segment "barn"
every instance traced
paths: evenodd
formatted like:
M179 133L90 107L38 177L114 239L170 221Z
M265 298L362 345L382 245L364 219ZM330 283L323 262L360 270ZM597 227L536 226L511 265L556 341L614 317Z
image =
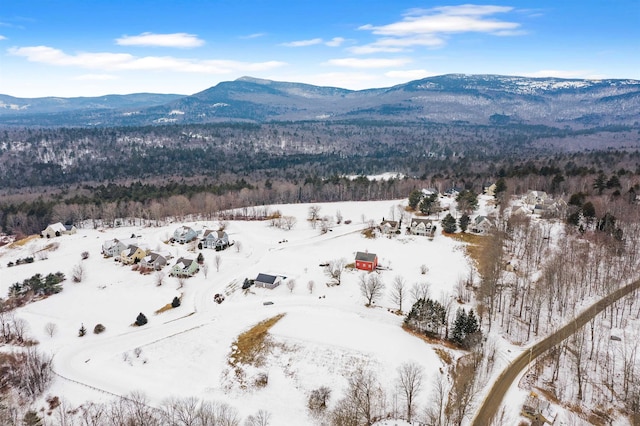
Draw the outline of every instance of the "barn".
M356 252L355 263L356 269L368 271L372 271L375 270L378 264L378 259L377 255L373 253L361 252Z
M254 281L255 287L262 287L272 289L280 285L282 280L281 276L276 276L272 275L259 273Z

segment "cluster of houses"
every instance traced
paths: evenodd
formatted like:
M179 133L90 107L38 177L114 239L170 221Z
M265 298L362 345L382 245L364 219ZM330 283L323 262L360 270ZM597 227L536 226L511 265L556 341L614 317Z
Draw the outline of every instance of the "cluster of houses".
M224 230L205 230L203 234L202 230L187 226L181 226L175 230L172 239L175 243L184 244L194 241L200 238L199 248L208 248L218 250L223 250L230 246L230 243L228 235Z
M105 241L102 246L102 253L104 257L111 258L125 265L138 264L142 270L151 271L158 271L167 266L173 257L168 251L158 251L151 250L134 236L126 239L113 239ZM230 244L227 233L222 230L206 230L200 239L199 248L212 248L218 250L226 249ZM196 259L185 257L179 257L171 268L169 275L180 277L191 277L199 271L200 266ZM173 232L172 241L183 244L199 239L201 232L187 226L181 226Z

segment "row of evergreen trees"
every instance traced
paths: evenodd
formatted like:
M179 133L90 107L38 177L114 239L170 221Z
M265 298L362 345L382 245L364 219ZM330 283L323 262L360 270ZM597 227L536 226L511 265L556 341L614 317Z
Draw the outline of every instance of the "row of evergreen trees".
M49 295L59 293L62 289L62 282L65 278L64 274L60 272L55 273L51 273L44 277L40 273L36 274L30 278L25 279L22 283L18 282L11 285L9 289L9 297L15 297L27 294L27 293L31 292L35 295Z
M414 331L428 336L440 339L446 339L463 348L468 349L480 342L482 335L478 318L473 309L469 309L468 313L463 307L457 310L455 319L453 322L451 332L447 316L447 311L443 304L435 300L421 298L414 303L411 310L404 319L405 326Z

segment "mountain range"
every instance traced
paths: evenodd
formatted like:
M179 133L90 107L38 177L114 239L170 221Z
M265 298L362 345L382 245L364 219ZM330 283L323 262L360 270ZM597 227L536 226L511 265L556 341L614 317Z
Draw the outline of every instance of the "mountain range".
M246 77L226 82L189 96L173 94L139 94L68 98L22 98L0 95L0 125L57 127L62 126L95 127L153 125L175 123L251 122L256 123L308 121L351 122L381 121L393 122L466 123L484 125L525 124L558 127L585 128L617 125L634 126L640 122L640 81L627 79L588 80L580 79L534 78L511 76L450 74L417 80L387 88L368 89L359 91L289 82L282 82Z

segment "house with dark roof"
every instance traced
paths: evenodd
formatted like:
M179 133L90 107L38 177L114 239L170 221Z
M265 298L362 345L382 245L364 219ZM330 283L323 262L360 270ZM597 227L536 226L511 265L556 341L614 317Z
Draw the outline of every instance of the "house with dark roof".
M270 289L273 289L281 284L282 280L282 277L274 275L259 273L254 282L255 287L262 287Z
M177 243L183 244L191 241L197 238L198 232L194 229L190 227L186 226L181 226L174 231L173 238Z
M149 252L140 262L140 266L147 269L160 270L167 265L169 256L168 254L155 252Z
M485 234L489 232L493 226L492 221L486 216L480 215L475 218L472 222L471 231L478 234Z
M203 248L212 248L218 250L223 250L229 246L229 239L228 235L225 231L221 230L206 230L201 241Z
M122 251L120 255L118 260L119 260L124 264L133 264L138 262L144 258L147 255L148 251L144 248L137 245L129 245L126 249Z
M377 255L373 253L361 252L357 252L355 258L355 263L356 269L367 271L371 271L375 270L378 264L378 259Z
M196 260L180 257L172 268L170 274L171 276L186 277L190 277L194 275L199 271L199 266Z
M398 221L387 220L383 220L379 226L380 231L384 234L394 234L399 230L401 225Z

